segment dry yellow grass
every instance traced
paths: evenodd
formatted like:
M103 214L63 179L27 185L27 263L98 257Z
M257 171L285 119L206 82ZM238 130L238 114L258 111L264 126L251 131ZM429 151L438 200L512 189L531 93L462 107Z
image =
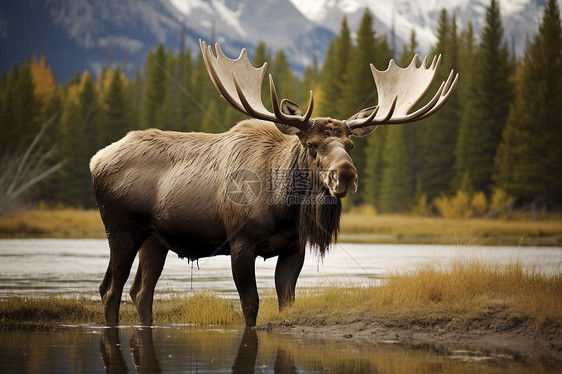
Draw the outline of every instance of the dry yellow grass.
M71 208L59 208L57 209L39 209L20 211L14 211L0 216L0 235L6 237L76 237L101 238L105 237L105 232L98 210L87 210Z
M172 298L167 301L156 301L154 307L154 319L160 322L183 323L202 325L221 325L219 326L235 325L243 323L243 317L240 309L230 301L222 298L211 292L207 291L202 291L189 297Z
M260 322L283 321L298 324L312 319L330 324L351 322L357 319L367 319L374 316L378 318L388 318L396 323L407 326L413 323L430 326L442 320L456 321L458 327L465 327L483 314L490 312L496 313L507 320L529 321L539 329L562 325L562 277L558 275L546 275L536 270L524 270L519 261L507 266L485 264L476 260L461 260L446 269L438 266L428 265L408 273L394 274L381 287L362 287L358 288L336 287L311 291L298 295L294 307L280 314L276 310L275 300L271 298L262 304Z
M261 301L258 323L283 322L294 324L338 324L374 318L385 318L404 327L414 324L429 326L444 320L455 322L457 328L464 328L488 313L504 321L524 321L540 330L562 326L562 275L546 275L536 270L525 270L518 261L506 266L484 264L476 260L460 260L447 268L431 265L425 266L411 272L391 275L382 286L356 287L333 286L321 289L298 292L294 306L279 314L277 307L277 300L272 294ZM0 301L0 319L4 328L11 328L31 324L37 326L77 323L103 323L103 309L100 301L51 297L47 298L11 298ZM188 297L176 297L155 302L154 309L154 320L159 323L179 323L203 325L242 325L243 319L238 303L223 299L210 292L201 292ZM138 317L131 302L122 302L120 320L124 323L138 323Z
M449 219L434 217L424 217L405 215L377 215L374 210L363 208L349 211L343 215L340 241L365 242L389 242L428 243L492 245L562 245L562 219L556 218L536 220L525 219L513 220L496 220L480 218L460 219ZM44 237L105 238L105 233L98 211L68 208L58 209L39 209L11 212L0 217L0 237Z
M101 301L96 301L80 298L64 298L57 296L40 298L28 298L14 297L0 301L0 314L1 328L8 329L25 327L36 328L48 328L63 324L91 323L104 324L104 313ZM187 297L177 297L156 301L154 307L154 319L159 323L176 323L200 325L218 325L222 326L242 324L243 318L240 310L229 300L223 299L208 291L204 291ZM120 323L125 324L138 324L138 315L132 303L122 301L120 311Z
M343 215L341 241L388 242L426 242L452 244L523 245L529 244L562 245L562 219L523 220L496 220L481 218L459 219L448 219L436 217L424 217L404 215L375 215L358 212L351 212Z

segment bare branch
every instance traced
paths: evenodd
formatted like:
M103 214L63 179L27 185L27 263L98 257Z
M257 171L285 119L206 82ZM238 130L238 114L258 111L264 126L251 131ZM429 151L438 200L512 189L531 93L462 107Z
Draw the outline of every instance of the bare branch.
M54 121L55 117L52 117L43 124L41 128L27 148L23 151L6 151L0 158L2 161L0 165L0 212L5 212L23 206L28 199L32 188L40 182L44 180L63 167L67 160L59 162L52 166L49 166L47 161L55 154L55 146L44 152L38 145L45 133L48 126Z

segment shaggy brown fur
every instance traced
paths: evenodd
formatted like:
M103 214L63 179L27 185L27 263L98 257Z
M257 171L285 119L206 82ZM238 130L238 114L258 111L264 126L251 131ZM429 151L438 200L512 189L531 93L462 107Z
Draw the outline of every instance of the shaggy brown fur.
M321 257L337 237L341 212L341 196L356 189L357 176L349 155L352 145L343 123L329 119L317 119L317 124L311 133L301 133L297 136L282 134L273 123L256 120L243 121L226 133L216 134L168 132L157 130L132 131L122 139L99 151L91 160L90 167L96 196L109 241L111 253L108 269L100 288L108 323L117 323L121 292L136 254L140 250L139 272L131 289L131 295L143 322L152 322L152 298L155 285L163 266L167 250L172 250L182 257L193 259L218 255L231 255L234 280L239 291L247 325L254 325L258 302L253 263L256 256L268 257L279 256L275 278L280 307L292 302L297 278L301 270L307 242ZM245 170L250 172L244 178L255 176L260 188L256 196L246 194L243 203L232 194L232 176ZM248 186L257 186L241 179L235 186L248 193ZM272 178L282 179L284 183L274 183Z

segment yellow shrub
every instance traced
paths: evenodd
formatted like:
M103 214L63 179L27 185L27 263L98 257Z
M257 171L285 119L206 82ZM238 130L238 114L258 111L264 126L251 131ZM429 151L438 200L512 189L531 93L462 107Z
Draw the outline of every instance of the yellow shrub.
M427 200L427 195L423 194L420 198L416 205L414 207L412 211L412 213L416 214L417 215L426 216L430 215L431 211L431 207L428 201Z
M471 217L474 213L470 203L470 199L468 193L459 190L454 197L450 198L443 196L439 197L434 200L434 204L438 210L441 215L445 218L467 218Z
M488 211L488 203L485 194L482 192L478 192L473 195L473 196L471 200L471 207L475 216L484 216Z
M372 217L377 215L378 214L377 210L373 205L367 204L362 204L362 205L350 207L349 212L350 213L366 216L368 216Z
M504 215L507 211L509 207L513 202L512 196L509 196L505 190L496 187L493 191L490 206L490 211L494 212L498 212L500 215Z

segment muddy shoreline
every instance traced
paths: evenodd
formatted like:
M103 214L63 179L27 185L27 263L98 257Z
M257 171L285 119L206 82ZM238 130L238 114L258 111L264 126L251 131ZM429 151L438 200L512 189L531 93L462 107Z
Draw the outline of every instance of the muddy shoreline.
M496 315L471 321L469 325L459 328L455 319L445 319L431 325L427 325L412 323L407 326L388 318L369 317L350 322L331 324L312 320L293 323L277 322L260 325L258 329L294 337L309 339L342 339L376 345L385 344L393 344L412 348L429 346L436 350L450 354L465 352L467 360L487 360L491 363L504 360L529 361L543 360L549 366L562 367L562 333L560 326L552 325L539 331L528 321L504 319Z

